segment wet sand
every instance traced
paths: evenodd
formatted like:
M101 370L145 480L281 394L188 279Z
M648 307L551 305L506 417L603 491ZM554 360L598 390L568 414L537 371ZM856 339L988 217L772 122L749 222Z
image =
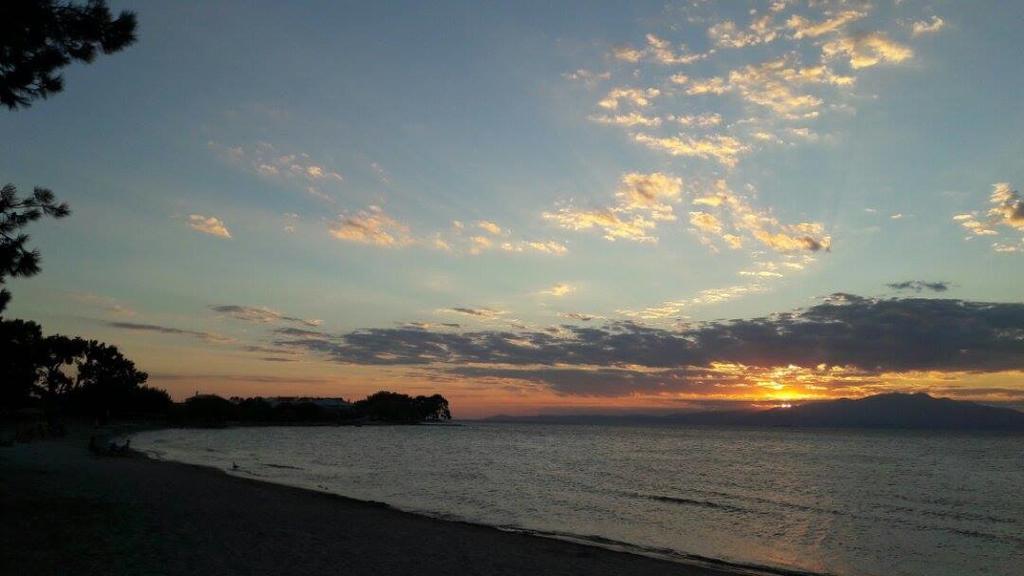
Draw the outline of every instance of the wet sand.
M496 575L731 575L764 573L739 567L696 562L676 562L465 523L440 520L399 511L383 505L235 477L213 469L136 457L95 456L87 450L89 433L80 431L64 439L0 447L0 574L49 575L203 575L226 574L253 575L388 574L392 575L467 574Z

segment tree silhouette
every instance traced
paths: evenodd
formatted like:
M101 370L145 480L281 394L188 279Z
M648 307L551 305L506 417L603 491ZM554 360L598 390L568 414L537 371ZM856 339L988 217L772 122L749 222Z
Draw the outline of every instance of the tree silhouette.
M8 321L0 321L0 412L17 410L27 404L36 387L39 350L43 347L43 338L40 326L34 322L21 320L12 320Z
M141 411L146 411L140 404L150 404L154 402L166 408L170 401L165 392L142 386L148 380L148 374L137 370L133 362L122 355L116 347L92 340L87 343L77 364L77 376L72 389L68 391L76 410L95 416L103 417Z
M166 413L172 402L165 391L143 386L148 378L147 374L136 369L132 361L124 357L116 347L97 341L59 335L43 337L38 324L21 320L0 320L0 411L15 411L28 406L41 405L52 424L56 424L65 412L101 417Z
M21 231L26 225L46 215L55 218L62 218L70 215L70 209L66 202L58 203L50 190L36 187L31 197L19 199L17 190L13 185L8 184L0 188L0 287L4 285L7 277L25 277L37 274L40 270L40 256L38 251L26 247L30 237ZM0 313L4 310L11 297L6 289L0 288Z
M357 412L374 420L389 422L402 422L409 423L431 421L449 420L451 416L448 401L438 393L432 396L418 396L414 398L404 394L387 391L380 391L356 402L354 406Z
M44 400L47 412L54 418L58 410L59 398L66 397L74 388L77 380L65 371L79 361L87 349L88 343L80 338L70 338L60 335L51 335L44 339L37 353L38 376L37 391Z
M33 100L62 91L64 83L58 71L73 61L91 62L100 50L105 54L114 53L135 42L136 17L132 12L123 11L114 20L105 0L90 0L84 5L48 0L4 0L0 5L0 103L11 109L29 106Z

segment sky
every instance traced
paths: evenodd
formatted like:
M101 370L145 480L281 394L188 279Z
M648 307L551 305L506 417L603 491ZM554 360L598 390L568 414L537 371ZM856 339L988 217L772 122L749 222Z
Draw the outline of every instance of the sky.
M139 15L138 43L119 53L65 69L66 90L25 110L0 112L1 177L23 190L45 186L72 205L72 217L34 224L30 232L43 257L43 274L13 281L9 316L35 319L49 333L77 334L116 344L177 400L199 393L360 397L380 389L446 395L457 417L546 412L670 410L911 391L989 402L1024 404L1024 203L1017 191L1024 180L1019 33L1024 4L899 1L441 3L111 2Z

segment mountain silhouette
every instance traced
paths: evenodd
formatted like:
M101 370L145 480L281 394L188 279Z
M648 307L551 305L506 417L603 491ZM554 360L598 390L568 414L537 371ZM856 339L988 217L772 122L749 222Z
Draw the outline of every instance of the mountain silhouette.
M745 418L747 424L768 426L880 428L934 429L977 429L1024 430L1024 412L945 398L935 398L924 393L907 394L901 393L888 393L857 399L841 399L833 401L814 402L788 408L777 408L750 414Z
M487 420L492 421L549 423L554 424L665 424L785 427L858 428L1024 431L1024 412L1008 408L995 407L972 402L933 397L924 393L886 393L858 399L842 399L826 401L815 401L789 407L758 410L705 411L660 415L608 415L584 414L546 415L525 417L497 416Z

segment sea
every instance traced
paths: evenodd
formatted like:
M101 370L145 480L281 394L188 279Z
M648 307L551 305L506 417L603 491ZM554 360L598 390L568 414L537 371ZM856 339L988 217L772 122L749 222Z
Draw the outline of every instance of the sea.
M712 427L590 425L468 422L456 425L170 429L143 432L132 437L132 446L157 458L215 467L231 474L389 504L398 509L672 559L731 563L750 567L847 576L1019 576L1024 575L1024 436L980 433Z

